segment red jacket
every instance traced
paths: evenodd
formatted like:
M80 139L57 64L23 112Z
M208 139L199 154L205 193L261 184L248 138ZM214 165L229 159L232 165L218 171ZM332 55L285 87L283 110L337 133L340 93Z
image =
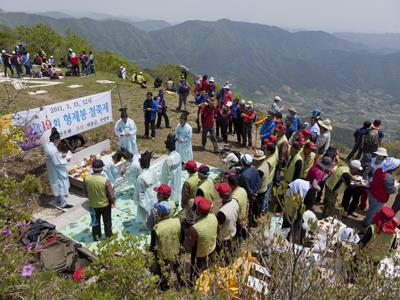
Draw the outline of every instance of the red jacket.
M255 117L255 112L253 111L248 111L243 113L245 114L244 117L244 122L247 124L249 124L253 122Z
M213 127L214 125L214 120L216 116L217 112L217 109L213 107L206 106L201 109L201 121L203 126L209 127Z
M208 91L208 88L209 84L208 80L202 80L201 83L201 90L204 91Z
M369 187L369 191L373 197L374 196L379 201L383 203L385 203L388 201L389 195L385 188L384 184L384 180L386 175L387 174L382 171L382 168L378 168L375 172Z

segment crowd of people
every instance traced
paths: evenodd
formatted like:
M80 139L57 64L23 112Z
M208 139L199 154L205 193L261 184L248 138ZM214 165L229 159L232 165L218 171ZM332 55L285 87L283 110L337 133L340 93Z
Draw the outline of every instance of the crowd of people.
M206 75L196 78L193 89L197 112L195 116L198 129L202 134L201 144L204 150L209 135L215 154L222 151L218 145L218 137L227 142L229 133L236 133L237 144L243 147L244 154L237 151L227 151L223 158L226 168L217 182L211 179L209 166L193 161L192 128L188 122L187 99L192 89L183 74L176 89L179 100L178 110L182 114L173 134L169 134L165 142L167 156L163 164L160 176L150 167L151 151L140 153L136 141L137 127L126 108L120 108L121 118L116 122L114 131L118 141L119 150L109 161L95 160L92 166L93 174L86 177L85 186L92 218L92 233L95 240L101 239L101 217L104 224L106 237L112 236L111 208L115 206L115 193L113 185L121 175L133 186L132 200L138 208L136 220L149 228L151 235L150 251L155 254L156 263L152 271L160 275L162 287L167 287L167 278L161 269L166 266L177 274L179 282L182 271L179 267L180 253L191 252L191 281L219 255L221 262L228 262L252 228L257 227L261 217L269 211L282 213L284 219L282 227L289 230L288 239L301 244L308 233L303 218L317 220L316 204L322 201L322 213L324 217L345 218L356 215L356 209L364 210L368 207L363 223L366 233L361 240L362 250L375 265L387 255L394 244L397 224L395 214L400 208L400 197L398 193L392 208L386 207L390 195L396 193L398 186L393 173L400 167L400 160L389 156L383 145L384 134L381 120L367 121L354 133L355 145L351 153L343 160L338 151L331 143L332 122L318 109L312 110L308 121L304 123L293 106L288 109L286 116L281 97L275 98L264 118L257 118L252 102L233 97L230 83L226 82L218 92L213 78L208 79ZM68 208L68 177L66 171L66 156L56 150L61 138L55 129L45 149L51 186L60 206ZM164 89L160 89L155 98L151 92L147 93L143 106L146 138L155 138L155 132L164 117L166 129L170 127L164 95ZM120 171L116 165L124 157L127 166ZM182 183L182 172L187 172L188 179ZM295 207L294 197L300 199L299 207ZM344 210L344 215L339 215L341 206Z
M91 51L87 54L85 50L80 55L76 55L71 48L68 49L67 58L61 58L58 66L53 55L48 56L46 52L41 47L32 57L23 44L17 44L14 50L10 54L3 48L1 55L0 64L3 64L3 68L4 76L7 77L16 75L17 78L23 78L25 69L25 77L36 78L47 77L51 79L59 79L63 74L61 68L65 68L69 69L65 72L65 76L86 76L91 74L95 74L95 62L94 55ZM79 64L82 67L80 72Z

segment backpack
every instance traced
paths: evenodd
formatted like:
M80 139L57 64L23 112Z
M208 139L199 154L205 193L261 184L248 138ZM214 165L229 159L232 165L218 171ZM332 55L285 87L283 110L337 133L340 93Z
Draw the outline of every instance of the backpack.
M378 146L380 143L379 134L377 129L370 129L366 135L365 137L364 144L366 146Z

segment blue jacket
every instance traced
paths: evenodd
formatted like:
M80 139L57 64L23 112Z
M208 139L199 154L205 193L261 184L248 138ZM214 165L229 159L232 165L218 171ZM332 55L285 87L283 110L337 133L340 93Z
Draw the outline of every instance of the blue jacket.
M260 130L260 133L261 139L265 139L269 138L269 137L273 131L275 127L275 121L271 120L266 120L263 124Z
M198 96L196 96L195 99L196 105L198 105L202 103L207 101L208 99L208 98L206 95L205 97L200 95Z
M231 107L232 117L233 119L237 119L238 117L238 115L239 105L235 103L233 103Z
M258 171L253 167L245 167L241 172L239 176L239 185L246 190L249 197L254 197L259 189L260 188L261 180Z
M144 111L144 116L146 121L154 121L156 117L156 114L158 110L158 106L156 101L154 100L152 100L151 105L151 107L148 103L146 99L143 104L143 109L150 108L153 110L149 111Z
M291 124L288 129L289 129L293 132L294 132L298 130L299 118L297 114L296 114L292 117L289 115L288 114L287 119L291 119Z

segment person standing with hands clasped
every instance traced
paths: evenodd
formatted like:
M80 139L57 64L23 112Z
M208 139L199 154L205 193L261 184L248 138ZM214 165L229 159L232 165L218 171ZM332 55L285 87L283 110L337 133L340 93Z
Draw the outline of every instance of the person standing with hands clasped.
M115 207L115 193L111 183L105 176L101 175L104 165L102 160L97 159L93 161L92 166L93 174L86 177L84 181L84 189L89 201L89 210L91 217L91 222L93 239L97 241L102 237L100 219L103 219L105 234L107 238L113 236L112 227L111 207Z
M153 139L154 141L155 135L155 124L156 114L158 110L158 106L156 101L153 99L153 95L150 91L146 94L146 98L143 104L144 117L145 121L145 133L144 138L149 138L149 131L151 127L151 139Z

